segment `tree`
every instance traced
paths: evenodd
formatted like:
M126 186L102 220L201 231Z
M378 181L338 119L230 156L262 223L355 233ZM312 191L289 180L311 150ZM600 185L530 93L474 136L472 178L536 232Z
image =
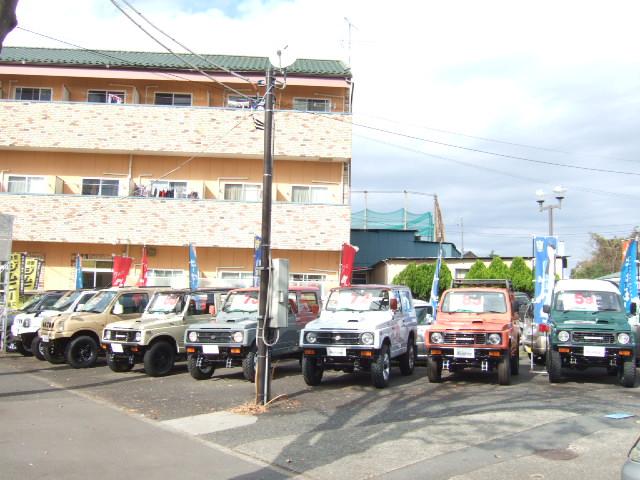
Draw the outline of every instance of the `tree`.
M5 38L17 25L16 9L18 0L0 0L0 51L1 51L3 42Z
M631 233L629 237L624 238L616 237L608 239L596 233L591 233L591 240L593 247L590 259L579 262L571 273L571 278L597 278L620 270L622 262L622 243L627 238L634 238L640 233L636 228Z
M495 279L509 279L509 268L505 263L499 256L494 256L487 270L486 274L486 278Z
M512 283L514 290L518 291L522 291L533 294L534 290L534 279L533 272L526 264L522 257L515 257L512 262L509 268L509 277Z
M467 279L484 279L488 278L487 275L487 268L482 261L483 260L478 259L471 267L469 271L465 277Z
M413 297L428 300L431 294L431 288L435 271L435 264L422 264L418 265L411 263L406 268L393 278L393 283L408 286L411 290ZM451 271L443 261L440 270L440 276L438 284L439 293L450 287L452 278Z

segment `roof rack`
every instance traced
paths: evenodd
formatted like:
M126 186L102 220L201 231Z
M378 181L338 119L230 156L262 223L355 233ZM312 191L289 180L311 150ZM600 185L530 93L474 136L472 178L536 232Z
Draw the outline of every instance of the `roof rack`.
M510 280L506 279L460 279L458 280L453 280L452 284L452 288L479 287L506 288L513 291L512 285Z

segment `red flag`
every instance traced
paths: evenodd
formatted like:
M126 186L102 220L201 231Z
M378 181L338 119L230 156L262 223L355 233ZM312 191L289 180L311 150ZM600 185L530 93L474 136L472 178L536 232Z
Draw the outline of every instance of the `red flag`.
M132 260L131 257L117 256L113 256L113 263L112 286L115 287L120 287L124 286L130 269Z
M147 286L147 280L148 262L147 251L146 247L142 247L142 252L141 267L140 276L136 286L143 287Z
M352 277L353 267L358 247L345 243L342 247L342 254L340 274L340 286L350 286Z
M622 256L622 261L624 264L625 256L626 258L626 253L631 241L630 239L626 240L623 240L621 244Z

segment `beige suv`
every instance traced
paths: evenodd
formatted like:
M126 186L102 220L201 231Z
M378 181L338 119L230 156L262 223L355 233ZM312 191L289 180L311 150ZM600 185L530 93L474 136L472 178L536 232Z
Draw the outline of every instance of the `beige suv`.
M100 291L78 311L45 320L42 324L40 331L43 346L42 350L46 359L52 364L67 363L74 368L87 368L95 365L100 349L100 340L104 327L109 323L140 318L155 290L151 289L127 287L123 288L112 288Z

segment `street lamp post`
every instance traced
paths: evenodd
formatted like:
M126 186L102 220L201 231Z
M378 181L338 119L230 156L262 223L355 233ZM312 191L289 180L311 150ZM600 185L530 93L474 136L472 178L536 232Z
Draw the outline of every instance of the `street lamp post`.
M545 198L545 192L541 190L536 190L536 196L538 197L537 202L539 205L539 211L542 212L548 209L549 215L549 236L553 236L554 225L553 220L553 209L561 209L562 201L565 197L566 189L560 186L556 186L553 190L553 194L557 201L557 204L549 205L544 206Z

